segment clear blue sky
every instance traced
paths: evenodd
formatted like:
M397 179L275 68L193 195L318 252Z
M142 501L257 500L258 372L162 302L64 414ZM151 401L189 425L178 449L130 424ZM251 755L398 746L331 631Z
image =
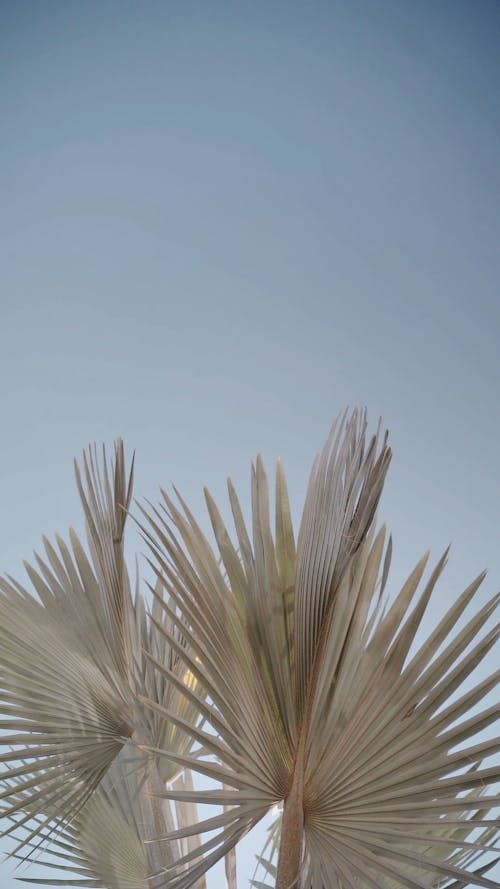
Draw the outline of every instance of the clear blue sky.
M91 440L111 442L120 434L137 453L137 495L152 497L172 479L199 512L203 483L221 500L228 472L247 499L249 460L261 449L270 468L277 454L284 458L297 521L310 464L335 414L347 404L367 404L374 424L381 413L390 429L395 455L380 513L395 534L393 590L428 546L436 557L452 541L451 562L432 608L434 618L482 567L490 568L483 598L499 586L499 237L500 4L486 0L413 0L220 3L4 0L0 5L0 163L1 446L0 567L22 579L21 561L48 535L82 524L72 476L72 458ZM249 853L259 848L251 841L239 858L242 877L251 871ZM1 863L1 886L11 887L10 864Z

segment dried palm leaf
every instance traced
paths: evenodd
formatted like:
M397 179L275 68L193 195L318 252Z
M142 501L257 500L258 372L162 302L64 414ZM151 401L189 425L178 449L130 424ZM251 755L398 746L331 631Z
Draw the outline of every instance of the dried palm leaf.
M182 686L169 669L155 659L154 665L197 710L206 727L183 720L152 699L143 703L176 724L207 752L205 756L177 755L171 760L222 782L222 790L167 792L170 799L220 805L221 813L193 826L165 834L165 843L197 833L203 838L195 853L186 852L181 862L187 870L165 869L164 889L185 889L226 852L277 802L284 801L276 888L303 886L318 889L373 887L422 889L453 880L459 885L497 886L480 870L471 875L469 853L495 847L499 823L485 817L499 796L485 794L500 778L499 768L481 763L500 750L499 738L478 742L474 737L498 718L498 708L472 709L498 684L498 671L457 698L453 696L498 639L499 626L482 633L500 598L496 595L454 635L454 628L482 582L482 574L460 596L424 643L413 654L410 650L434 587L445 565L444 555L419 595L418 590L428 557L422 559L388 609L381 593L389 571L390 545L385 549L385 529L375 533L373 520L391 455L385 437L374 436L366 447L366 416L357 412L337 422L312 471L298 541L295 546L283 472L278 464L276 488L276 530L271 533L267 479L260 457L252 471L252 532L248 533L236 494L229 482L229 495L237 538L234 544L209 493L205 495L218 550L217 556L180 495L177 503L164 492L160 507L144 509L143 533L152 551L152 564L166 595L156 599L173 627L189 635L190 648L181 648L165 624L155 623L197 681L196 690Z
M37 568L26 566L37 597L11 579L0 579L0 690L1 728L9 732L1 741L14 749L0 756L0 762L6 764L23 756L25 763L14 771L21 780L10 790L8 784L2 793L3 816L11 817L27 806L26 823L35 816L57 811L56 822L76 816L134 730L131 718L135 701L129 679L131 667L129 631L134 612L123 556L123 530L125 511L131 495L132 471L126 483L122 444L117 443L112 487L104 458L104 482L98 476L93 455L85 459L88 487L87 495L81 487L94 558L91 565L75 533L70 531L70 548L59 538L57 551L45 540L46 560L36 557ZM33 837L49 822L43 819L33 829Z
M36 567L26 566L36 594L32 595L12 579L0 579L0 702L2 743L10 748L0 756L4 769L0 792L3 808L1 813L9 823L3 834L15 834L18 842L13 856L23 847L25 860L50 841L54 862L65 856L84 873L84 885L101 885L114 889L124 889L136 883L155 889L155 875L183 854L179 844L161 849L151 842L156 835L176 826L170 803L158 801L158 795L180 771L179 764L145 754L139 745L162 746L184 756L192 751L193 739L158 713L138 705L138 695L146 695L195 726L200 718L192 703L145 658L145 650L169 669L181 685L186 681L186 668L176 649L186 649L186 635L171 624L157 601L153 608L154 623L150 621L137 583L133 597L124 558L123 539L126 515L132 491L133 467L127 475L122 442L117 443L114 462L109 470L104 451L101 467L94 447L83 459L83 476L76 466L77 481L85 513L91 554L90 561L75 533L71 531L69 548L59 537L57 550L45 540L45 559L36 557ZM184 827L189 823L186 812L195 817L192 803L178 802L177 813ZM156 626L167 628L176 642L175 650Z

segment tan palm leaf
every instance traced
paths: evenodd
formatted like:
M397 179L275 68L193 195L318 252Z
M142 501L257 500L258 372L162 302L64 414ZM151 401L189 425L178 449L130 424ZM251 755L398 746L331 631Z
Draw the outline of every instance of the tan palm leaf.
M480 871L470 874L472 855L492 846L498 835L498 823L485 817L499 797L484 792L499 780L499 766L482 765L483 760L500 751L500 739L477 741L475 736L498 718L498 708L472 709L497 685L500 670L459 696L453 696L498 639L499 627L482 632L500 599L496 595L457 632L453 631L481 584L482 574L469 586L414 654L409 652L446 557L441 558L420 594L418 590L428 557L421 559L398 595L387 608L383 591L391 560L383 529L375 533L373 520L390 458L386 437L374 436L366 446L366 414L357 412L337 422L312 471L296 548L282 467L277 467L275 532L270 528L268 483L260 457L252 471L252 530L248 533L236 494L229 481L229 495L237 540L234 544L208 491L206 499L218 550L216 555L183 500L177 505L164 491L162 506L145 509L144 533L153 554L152 562L168 597L158 602L174 626L189 629L190 648L175 648L197 681L196 689L185 688L159 658L152 661L160 674L175 684L205 719L205 728L194 727L151 699L144 703L191 734L207 755L200 757L178 755L174 761L222 782L221 790L182 792L169 789L170 799L218 804L225 809L197 826L167 834L165 843L194 832L214 832L202 841L203 861L187 853L185 873L166 868L164 887L185 889L245 834L276 802L284 801L276 888L289 889L298 885L315 889L402 887L423 889L453 880L459 885L497 886ZM157 626L175 649L173 634L157 621Z
M0 578L0 708L4 718L0 727L9 733L1 741L14 749L0 755L0 762L7 764L24 757L25 764L9 771L10 779L18 778L11 792L8 785L1 795L4 802L2 814L11 819L29 802L28 810L23 817L26 823L35 815L58 811L58 818L74 817L94 790L134 729L131 719L134 701L129 679L132 666L129 632L135 614L123 557L123 529L132 486L132 473L127 481L121 443L117 445L112 485L105 466L103 479L97 471L95 452L85 459L86 490L77 476L85 508L93 559L90 563L75 533L70 531L70 547L58 538L58 551L45 540L45 561L37 556L37 568L25 565L35 590L35 596L11 579Z
M163 884L163 869L166 864L173 865L184 854L181 841L162 851L161 862L158 861L158 845L151 842L160 829L174 829L177 823L183 823L184 807L177 803L177 812L169 801L162 801L151 793L150 771L143 754L129 742L113 762L96 790L73 819L62 824L57 832L49 832L46 827L42 831L42 838L48 838L50 842L42 857L36 860L39 866L49 870L52 876L40 877L21 876L22 881L39 885L85 887L89 889L157 889ZM27 842L22 840L24 848L37 853L39 842L38 837ZM15 854L15 858L25 861L26 855ZM201 889L205 884L203 879L198 885ZM55 806L54 820L58 814Z
M199 723L199 711L145 659L145 651L166 665L182 686L187 671L176 650L186 648L186 635L170 624L161 604L160 590L150 620L137 582L133 596L124 557L124 527L132 490L133 469L127 475L122 442L117 443L114 463L108 468L105 452L100 463L95 448L83 457L83 476L76 465L77 481L85 513L91 560L73 531L69 547L58 537L58 550L45 540L45 559L37 558L37 567L26 566L35 591L34 596L11 579L0 579L0 727L4 730L0 792L6 834L15 835L17 845L13 854L25 858L35 857L39 848L51 843L52 863L79 869L81 885L126 889L136 883L155 889L155 874L198 845L197 837L163 848L143 843L179 823L187 824L186 811L194 805L158 800L166 782L178 778L180 767L169 760L143 753L144 744L186 755L194 745L191 738L157 712L138 705L138 694L146 695L191 723ZM173 649L167 640L168 633L176 641Z

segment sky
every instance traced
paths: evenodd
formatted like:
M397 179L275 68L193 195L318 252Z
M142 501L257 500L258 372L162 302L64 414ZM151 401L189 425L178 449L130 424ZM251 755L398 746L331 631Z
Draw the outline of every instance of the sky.
M346 406L367 405L372 429L382 415L395 453L378 515L394 534L393 591L428 547L436 560L451 541L451 557L428 618L429 627L480 570L489 568L480 602L499 588L499 302L500 8L496 0L380 0L233 3L25 0L0 4L0 320L0 398L3 422L0 450L0 569L25 582L22 561L40 546L41 535L83 528L71 461L91 441L111 443L120 435L137 456L136 495L153 499L174 481L197 514L203 513L203 484L223 503L228 474L248 506L250 462L260 450L271 473L276 456L283 457L297 528L310 466L336 414ZM251 873L262 835L248 838L238 858L242 886ZM10 862L0 862L1 886L14 887ZM130 553L144 548L131 532Z

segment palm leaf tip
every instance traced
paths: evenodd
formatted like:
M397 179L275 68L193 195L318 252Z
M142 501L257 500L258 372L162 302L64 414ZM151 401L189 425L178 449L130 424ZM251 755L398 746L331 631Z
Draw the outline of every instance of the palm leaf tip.
M339 580L369 531L380 498L391 457L387 430L381 437L380 426L367 445L366 438L367 422L366 411L355 410L347 421L346 414L336 419L323 449L316 459L311 472L298 540L295 602L296 619L295 624L297 659L300 668L297 691L299 708L303 707L318 647L321 630Z

